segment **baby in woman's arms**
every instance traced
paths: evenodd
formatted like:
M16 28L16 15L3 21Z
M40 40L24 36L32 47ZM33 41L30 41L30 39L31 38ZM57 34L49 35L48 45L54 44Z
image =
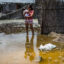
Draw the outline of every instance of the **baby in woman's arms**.
M23 13L24 16L26 17L30 16L29 11L28 10L24 10Z

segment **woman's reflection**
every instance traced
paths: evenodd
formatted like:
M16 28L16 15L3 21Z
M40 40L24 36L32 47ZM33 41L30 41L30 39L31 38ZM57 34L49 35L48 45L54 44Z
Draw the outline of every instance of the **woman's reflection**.
M34 36L32 36L30 42L29 40L29 36L27 34L26 39L25 49L26 47L25 55L25 60L28 56L30 61L34 60L35 57L34 46L33 44Z

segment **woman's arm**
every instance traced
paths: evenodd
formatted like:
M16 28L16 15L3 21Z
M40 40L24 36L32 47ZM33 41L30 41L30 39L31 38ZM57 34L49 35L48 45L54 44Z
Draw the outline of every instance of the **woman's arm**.
M33 10L29 12L29 16L27 16L27 18L32 17L34 14L34 10ZM24 13L24 17L25 15L27 13Z
M30 13L30 17L32 17L34 15L34 11L33 9Z

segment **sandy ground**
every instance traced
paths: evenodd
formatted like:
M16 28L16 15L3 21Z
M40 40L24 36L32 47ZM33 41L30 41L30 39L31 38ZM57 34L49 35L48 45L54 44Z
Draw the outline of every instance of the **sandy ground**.
M7 23L14 23L16 22L21 23L19 22L25 23L25 20L23 19L13 19L11 20L0 20L0 24ZM34 23L38 24L38 19L33 19L33 23L36 24Z

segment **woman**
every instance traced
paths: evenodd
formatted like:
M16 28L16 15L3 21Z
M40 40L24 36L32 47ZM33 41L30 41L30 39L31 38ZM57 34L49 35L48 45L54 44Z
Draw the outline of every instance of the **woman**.
M32 32L32 35L34 35L33 23L33 19L34 11L31 4L30 6L29 4L28 11L24 13L25 18L25 22L27 35L28 35L28 27L30 24L30 28Z

